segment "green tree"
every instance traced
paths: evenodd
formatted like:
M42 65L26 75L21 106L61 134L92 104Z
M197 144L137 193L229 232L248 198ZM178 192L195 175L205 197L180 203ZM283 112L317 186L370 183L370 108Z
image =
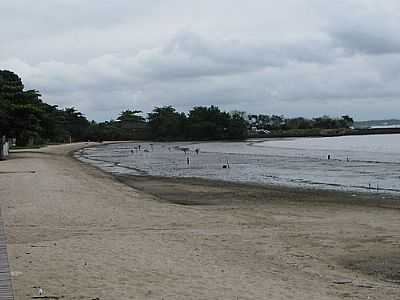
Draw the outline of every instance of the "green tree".
M345 116L342 116L343 123L342 123L345 128L349 128L353 126L354 124L354 119L347 115L343 115Z
M207 140L208 139L223 139L228 137L228 129L231 118L229 114L225 112L221 112L218 107L213 105L209 107L195 107L189 112L187 128L187 135L189 139Z
M234 111L236 112L231 113L231 116L228 128L228 135L229 139L244 139L248 137L248 125L244 117L244 114L240 112Z
M300 117L296 118L287 119L285 123L286 127L286 129L309 129L313 127L313 121L311 120Z
M24 87L21 80L17 75L12 72L5 70L0 70L0 134L7 135L11 135L12 127L13 116L11 115L13 102L22 95Z
M70 137L74 141L78 141L86 139L88 131L90 124L86 117L82 113L78 111L74 107L70 107L60 111L59 114L59 120L64 130L65 139Z
M166 106L162 107L158 107L154 108L152 112L148 114L148 123L151 130L151 134L152 138L161 140L182 139L184 138L184 130L186 119L185 114L176 112L175 108L171 106Z
M118 121L123 122L143 122L146 120L141 116L137 114L139 114L143 112L139 110L124 110L126 111L122 111L117 119Z

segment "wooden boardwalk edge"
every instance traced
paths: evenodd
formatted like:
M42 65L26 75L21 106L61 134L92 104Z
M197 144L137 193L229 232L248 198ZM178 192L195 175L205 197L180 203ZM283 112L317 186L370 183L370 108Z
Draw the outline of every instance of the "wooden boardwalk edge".
M0 213L0 300L12 300L14 299L12 286L10 270L8 257L7 246L7 241L5 233L3 221L1 215L1 210Z

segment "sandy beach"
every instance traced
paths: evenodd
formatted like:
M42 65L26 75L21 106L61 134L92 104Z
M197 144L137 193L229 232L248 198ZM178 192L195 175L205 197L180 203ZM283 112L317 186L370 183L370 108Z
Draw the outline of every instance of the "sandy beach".
M0 184L1 206L8 242L9 257L16 299L31 299L36 296L38 287L44 288L46 299L222 299L399 299L400 292L400 199L376 194L346 193L265 186L242 185L193 179L174 179L143 177L114 177L72 158L70 152L89 144L71 144L13 153L10 160L0 162Z

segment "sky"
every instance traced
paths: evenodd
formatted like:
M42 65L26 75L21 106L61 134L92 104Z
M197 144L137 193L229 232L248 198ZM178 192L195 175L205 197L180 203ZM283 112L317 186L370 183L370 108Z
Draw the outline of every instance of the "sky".
M225 111L237 110L258 114L283 114L289 117L303 116L312 117L323 115L337 116L348 114L359 120L391 118L400 118L400 1L396 0L247 0L150 0L146 1L132 0L15 0L0 2L0 69L9 69L21 76L26 88L39 90L46 102L64 107L76 107L90 119L99 121L115 119L123 109L137 109L148 113L156 106L172 105L179 111L189 111L193 106L216 105Z

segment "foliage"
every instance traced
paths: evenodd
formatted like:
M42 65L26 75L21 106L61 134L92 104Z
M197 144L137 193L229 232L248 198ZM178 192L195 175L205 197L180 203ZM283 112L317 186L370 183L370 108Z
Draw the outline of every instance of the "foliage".
M246 116L245 112L235 111L230 113L222 111L216 106L197 106L191 109L188 114L177 112L173 106L156 107L148 114L147 119L141 116L142 111L133 109L122 111L115 121L113 120L98 123L94 121L89 122L85 116L74 107L69 107L61 109L54 105L50 105L42 101L39 92L35 90L25 90L21 79L15 74L9 71L0 71L0 135L5 135L9 137L16 137L18 146L56 142L94 140L98 141L107 140L131 140L136 139L175 140L203 140L246 139L250 128L270 130L275 134L296 136L304 134L319 135L321 129L339 129L350 128L353 124L353 119L347 115L340 118L331 118L327 116L311 119L301 118L287 118L277 115L254 115Z
M229 113L220 111L218 107L213 105L209 107L194 107L189 113L187 121L187 128L186 135L187 139L196 140L206 140L229 139L242 139L247 137L247 125L245 120L242 116L240 112Z
M230 114L230 121L228 127L228 138L231 139L244 139L248 137L248 128L247 123L243 116L243 113L239 112L234 112Z
M123 122L143 122L146 120L141 116L139 116L137 115L143 112L139 110L126 110L121 112L119 117L117 119L118 121Z
M293 130L299 130L322 129L347 129L353 126L354 122L352 118L346 115L339 118L332 118L328 116L324 116L316 118L311 119L307 119L302 117L292 118L284 118L284 116L278 116L274 115L270 116L266 115L250 115L249 118L250 126L259 129L263 129L278 132Z
M194 107L187 116L183 113L179 113L171 106L165 106L163 107L156 107L153 112L148 114L148 122L150 129L152 138L159 140L206 140L229 139L242 139L247 137L247 124L245 120L239 113L230 114L226 112L222 112L217 106L203 107L204 106Z
M68 140L71 135L73 140L81 140L85 135L85 131L89 124L86 118L79 112L72 108L60 110L56 106L52 106L43 102L38 91L34 90L24 91L24 87L20 78L15 74L9 71L0 71L0 134L17 138L17 146L25 146L29 144L40 144L46 142L60 142Z
M166 106L162 107L157 107L153 109L152 113L148 113L148 122L151 132L151 137L154 139L163 140L180 139L184 139L184 129L186 121L186 117L185 114L179 113L171 106Z
M64 110L58 111L59 118L58 119L59 123L64 130L64 135L71 138L71 140L76 141L80 141L86 139L87 133L89 127L89 123L85 116L80 112L73 107L70 108L65 108Z

